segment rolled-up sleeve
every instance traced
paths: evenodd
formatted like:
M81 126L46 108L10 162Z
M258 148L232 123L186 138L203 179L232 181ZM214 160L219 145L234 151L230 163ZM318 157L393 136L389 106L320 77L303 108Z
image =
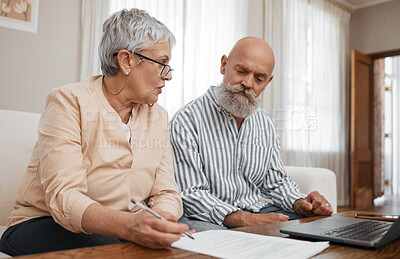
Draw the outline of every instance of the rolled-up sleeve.
M39 148L40 170L39 171L47 208L55 221L68 230L75 232L85 232L81 223L82 217L87 207L95 202L86 195L88 190L86 171L83 161L82 147L81 116L78 101L70 91L65 91L55 90L47 97L46 106L39 124Z

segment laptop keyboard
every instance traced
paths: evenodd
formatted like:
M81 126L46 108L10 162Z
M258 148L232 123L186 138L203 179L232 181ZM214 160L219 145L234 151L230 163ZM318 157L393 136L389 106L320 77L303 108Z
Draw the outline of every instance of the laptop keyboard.
M349 225L344 227L322 233L322 235L336 237L359 240L364 241L370 241L374 239L381 234L389 229L392 223L379 221L361 221L354 224Z

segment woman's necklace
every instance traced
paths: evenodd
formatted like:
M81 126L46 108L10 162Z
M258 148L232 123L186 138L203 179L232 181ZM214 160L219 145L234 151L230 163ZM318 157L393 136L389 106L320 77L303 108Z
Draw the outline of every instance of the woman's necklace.
M116 93L112 93L106 86L104 78L105 78L104 74L102 77L102 84L106 91L111 95L115 96L120 94L125 87L126 85L126 83L124 84L121 90Z

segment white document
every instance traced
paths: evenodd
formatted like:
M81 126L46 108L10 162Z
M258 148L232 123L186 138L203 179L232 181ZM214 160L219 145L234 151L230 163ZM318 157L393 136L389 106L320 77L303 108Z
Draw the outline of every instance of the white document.
M303 258L308 258L320 252L329 247L329 242L310 242L278 237L266 236L247 233L239 231L221 230L210 230L193 234L194 240L187 237L183 237L178 241L173 243L172 247L221 258L294 258L298 259Z
M0 259L5 258L12 258L12 257L8 255L1 252L0 253Z

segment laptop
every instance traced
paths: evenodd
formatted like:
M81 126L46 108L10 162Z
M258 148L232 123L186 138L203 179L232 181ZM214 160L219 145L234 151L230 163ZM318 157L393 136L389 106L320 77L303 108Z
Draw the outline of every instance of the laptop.
M383 221L337 216L332 216L325 218L319 219L311 222L287 226L280 229L281 234L282 233L288 234L293 237L307 238L317 240L330 241L341 244L351 245L375 249L384 245L396 239L400 238L400 217L394 222Z

